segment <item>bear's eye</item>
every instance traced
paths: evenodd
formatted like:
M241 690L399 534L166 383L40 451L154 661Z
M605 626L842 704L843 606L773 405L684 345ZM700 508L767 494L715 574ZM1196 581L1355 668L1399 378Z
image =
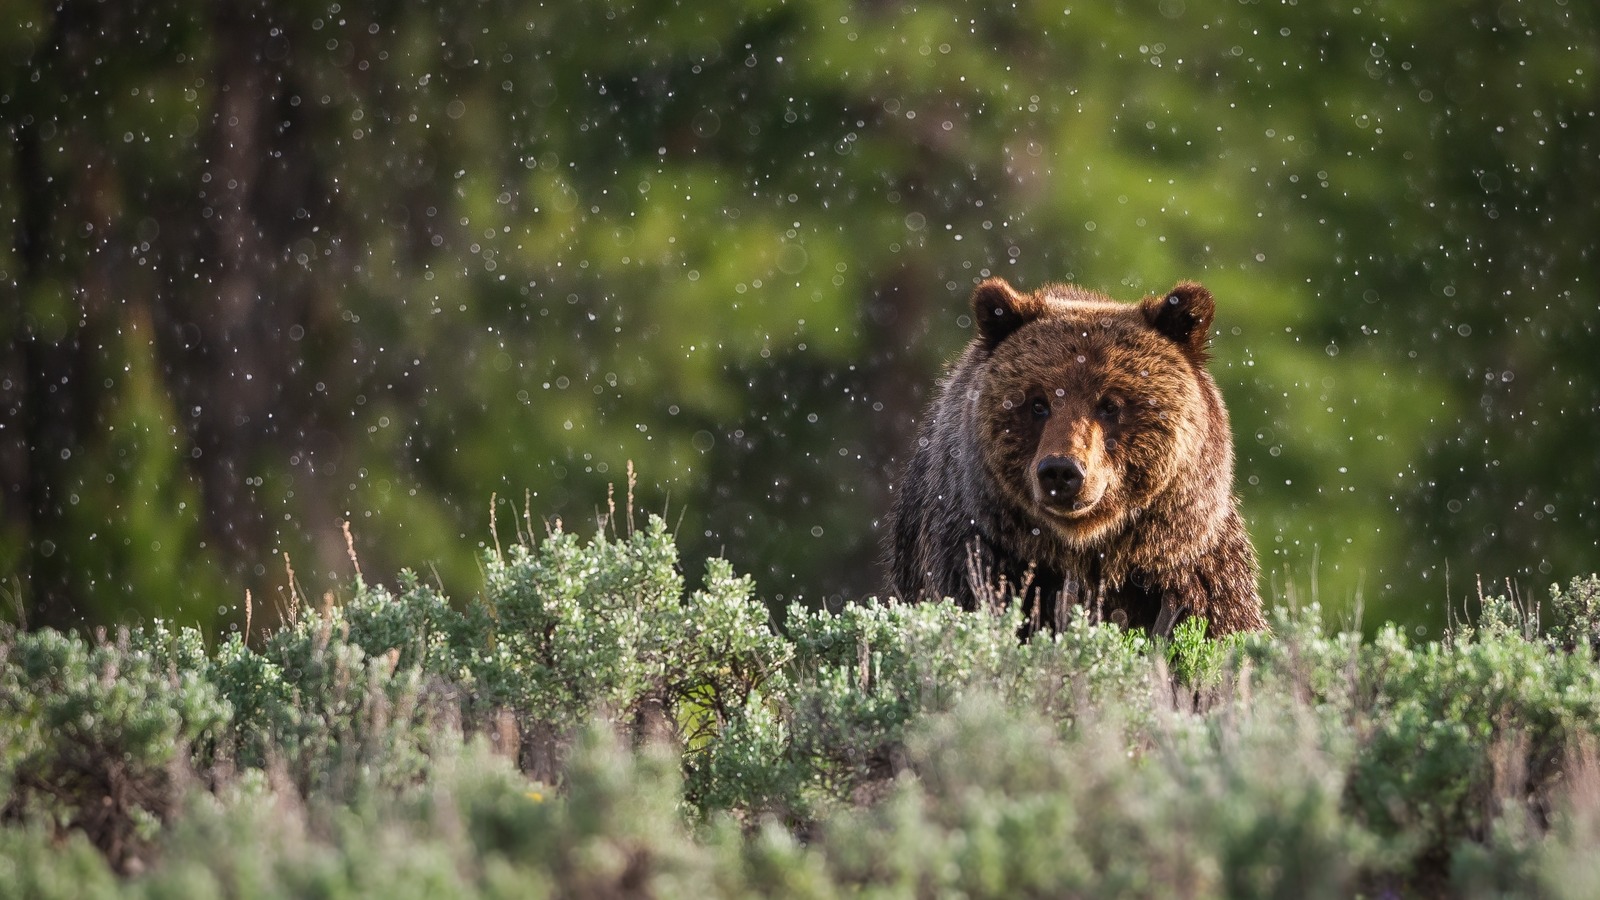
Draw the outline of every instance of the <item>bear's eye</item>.
M1042 398L1037 398L1032 401L1031 410L1034 417L1040 419L1047 418L1050 414L1050 408L1048 403Z
M1097 415L1103 422L1116 422L1121 416L1123 405L1119 398L1107 396L1101 399L1097 407Z

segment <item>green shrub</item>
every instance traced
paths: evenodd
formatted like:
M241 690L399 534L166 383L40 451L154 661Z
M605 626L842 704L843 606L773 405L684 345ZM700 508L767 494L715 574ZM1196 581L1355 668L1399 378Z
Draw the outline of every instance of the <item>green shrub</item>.
M474 664L485 699L515 708L538 721L573 729L599 710L624 717L655 686L667 663L662 657L669 637L663 618L676 625L684 586L663 523L657 522L619 542L599 535L585 546L575 535L557 529L535 548L514 544L505 555L486 556L485 601L494 620L495 644Z
M691 771L691 792L704 810L733 809L745 814L770 813L801 827L834 806L881 793L906 764L905 729L920 718L946 711L974 690L1008 698L1012 706L1039 710L1068 728L1081 716L1107 704L1117 705L1130 722L1147 720L1160 694L1150 656L1157 648L1140 633L1077 619L1056 635L1037 635L1025 645L1017 641L1020 614L968 613L947 602L909 605L871 601L832 613L792 607L785 631L794 648L788 675L770 704L747 706L708 749L703 765ZM1204 622L1177 647L1194 678L1219 679L1227 648L1204 641Z
M119 884L102 850L92 845L83 832L60 833L38 822L12 823L0 829L0 900L95 900L119 896Z
M1560 777L1565 748L1595 732L1600 705L1600 674L1586 658L1553 653L1527 628L1529 618L1520 607L1491 598L1488 618L1453 630L1448 642L1413 645L1391 626L1367 642L1352 634L1328 636L1315 626L1316 610L1279 618L1273 638L1254 637L1241 644L1241 661L1250 668L1253 692L1294 696L1335 728L1357 739L1345 787L1343 812L1379 841L1367 864L1368 874L1380 884L1409 883L1427 889L1446 882L1454 869L1469 870L1483 861L1483 848L1506 850L1520 815L1538 823L1543 817L1541 792ZM1504 875L1511 861L1497 857L1496 870Z
M370 656L393 654L393 666L398 670L416 669L428 676L441 679L460 679L464 676L468 650L481 643L487 627L479 607L474 605L467 614L457 612L441 592L420 582L412 571L402 571L398 577L399 593L392 593L380 585L368 585L359 574L354 585L354 595L339 608L347 642L363 647Z
M965 613L947 601L914 605L869 603L847 606L837 613L791 608L786 630L795 647L794 675L788 697L788 733L795 759L808 770L814 783L841 799L865 781L890 777L901 767L905 726L915 715L947 709L971 685L998 680L1017 659L1016 615L1005 618Z
M1152 743L1142 752L1130 752L1115 722L1065 736L1050 721L977 690L948 712L918 721L908 743L909 772L896 781L892 797L873 808L846 810L826 825L823 849L841 884L853 891L984 897L1119 896L1347 896L1370 840L1340 817L1341 777L1330 769L1312 723L1292 713L1251 718L1242 729L1191 728L1177 721L1143 733Z
M1207 622L1203 617L1189 617L1180 622L1175 628L1170 641L1155 640L1171 670L1172 676L1178 684L1197 690L1216 687L1222 678L1231 654L1250 637L1238 633L1214 640L1206 637Z
M481 620L489 629L466 664L481 704L513 710L529 733L556 741L597 715L632 726L637 734L666 736L696 755L704 750L718 732L740 717L765 684L778 677L790 651L788 644L772 632L765 607L753 598L753 584L720 559L708 562L703 588L686 596L674 546L664 521L652 516L645 527L617 540L599 534L586 544L558 528L536 547L517 545L485 558L487 582Z
M40 824L58 833L80 830L120 869L134 866L173 810L191 746L201 736L222 728L232 711L200 673L157 666L151 654L131 647L125 632L116 644L101 641L91 645L76 636L46 631L0 636L0 781L8 790L2 813L5 819Z
M1556 585L1550 587L1549 620L1548 633L1553 644L1568 652L1585 651L1592 656L1600 652L1600 576L1591 575L1585 578L1573 578L1565 590Z
M219 649L211 676L238 711L230 735L237 763L249 766L282 765L303 790L347 790L361 783L404 783L423 774L434 733L440 724L459 721L459 712L450 700L454 691L414 663L411 667L400 667L401 649L376 644L371 651L352 640L349 616L341 606L318 612L304 612L299 619L268 637L259 651L250 649L235 635Z
M854 604L834 613L793 608L779 633L747 580L713 559L700 590L687 592L667 526L657 518L635 532L581 540L556 528L542 541L488 554L486 592L460 606L403 572L394 591L357 579L347 602L300 613L252 645L235 632L210 645L198 631L157 622L93 643L51 631L0 636L0 895L263 896L885 895L1282 897L1412 894L1588 896L1600 882L1600 668L1594 664L1596 579L1552 591L1548 635L1537 634L1538 612L1494 596L1441 643L1413 643L1391 626L1369 640L1327 626L1318 607L1274 610L1272 632L1208 641L1197 619L1164 640L1081 619L1021 643L1017 614L966 613L949 604Z
M602 721L579 729L570 762L560 775L561 789L532 784L482 742L457 746L434 765L427 782L366 795L351 802L332 802L322 793L303 800L297 790L260 775L242 777L213 795L198 795L167 841L164 865L138 885L152 897L305 896L465 897L480 896L712 896L717 855L693 837L678 812L680 786L675 754L658 747L631 752ZM736 868L726 876L739 882Z

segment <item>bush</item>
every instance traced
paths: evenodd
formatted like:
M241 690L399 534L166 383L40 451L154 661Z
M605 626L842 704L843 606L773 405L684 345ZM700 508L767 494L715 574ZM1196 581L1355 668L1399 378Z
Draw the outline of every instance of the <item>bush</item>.
M1081 619L1022 644L1016 614L966 613L946 603L851 605L835 613L792 608L780 633L746 579L714 559L699 590L687 592L666 524L655 518L637 531L583 541L556 528L540 543L487 554L485 593L459 606L403 572L394 591L357 579L347 602L299 612L254 645L233 633L211 646L199 632L157 622L94 642L50 631L0 636L0 894L112 896L601 895L1334 896L1357 894L1586 895L1600 886L1600 669L1594 664L1594 578L1552 592L1548 633L1538 633L1538 612L1496 597L1441 643L1414 644L1392 627L1370 640L1326 627L1318 607L1275 611L1273 632L1209 642L1198 620L1162 640Z
M1573 578L1565 590L1558 585L1551 585L1549 637L1554 645L1568 652L1585 652L1592 657L1600 653L1600 576L1591 575L1586 578Z
M38 822L28 822L0 828L0 900L95 900L119 896L119 884L102 849L93 846L82 831L61 833Z
M909 743L911 777L900 778L894 796L881 806L840 815L826 830L825 850L844 886L917 895L953 894L982 897L1051 896L1346 896L1369 841L1339 815L1341 780L1337 768L1329 772L1314 725L1292 711L1251 719L1245 728L1226 733L1214 728L1165 727L1146 732L1153 745L1132 754L1113 728L1080 729L1066 738L1043 717L1010 709L1000 698L975 691L949 712L920 721Z
M639 737L662 736L697 755L716 734L740 716L768 682L778 676L790 652L787 644L771 631L765 607L753 599L752 581L736 576L724 560L708 562L703 588L686 597L675 548L662 519L652 516L645 527L615 541L599 535L586 544L557 528L536 549L520 545L486 557L487 584L481 614L475 617L486 629L472 649L467 668L480 704L513 710L533 742L525 751L525 760L549 773L566 735L598 715L631 727Z
M126 633L114 644L101 641L91 645L76 637L49 631L0 635L0 784L9 789L1 812L5 820L32 823L60 835L72 830L83 832L119 869L134 869L175 806L192 744L203 735L221 729L232 713L199 671L159 668L150 654L131 647Z

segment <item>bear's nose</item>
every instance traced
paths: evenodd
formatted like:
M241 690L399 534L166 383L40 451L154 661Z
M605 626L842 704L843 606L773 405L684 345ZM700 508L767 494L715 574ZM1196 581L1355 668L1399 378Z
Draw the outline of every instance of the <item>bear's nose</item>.
M1075 458L1057 455L1050 455L1042 459L1036 466L1036 476L1043 493L1048 500L1060 503L1070 502L1075 499L1082 489L1084 478L1084 470L1082 464Z

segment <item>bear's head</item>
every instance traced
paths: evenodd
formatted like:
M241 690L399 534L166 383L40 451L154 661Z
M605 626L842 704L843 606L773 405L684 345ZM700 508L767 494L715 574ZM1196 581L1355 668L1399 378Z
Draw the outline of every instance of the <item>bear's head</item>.
M971 297L977 328L973 351L981 361L974 395L986 466L1006 497L1072 547L1089 548L1122 531L1163 496L1191 493L1199 482L1231 484L1232 453L1220 395L1206 370L1208 329L1215 309L1211 294L1198 284L1182 282L1165 294L1128 305L1076 286L1050 285L1031 294L1021 294L1001 278L984 281Z

